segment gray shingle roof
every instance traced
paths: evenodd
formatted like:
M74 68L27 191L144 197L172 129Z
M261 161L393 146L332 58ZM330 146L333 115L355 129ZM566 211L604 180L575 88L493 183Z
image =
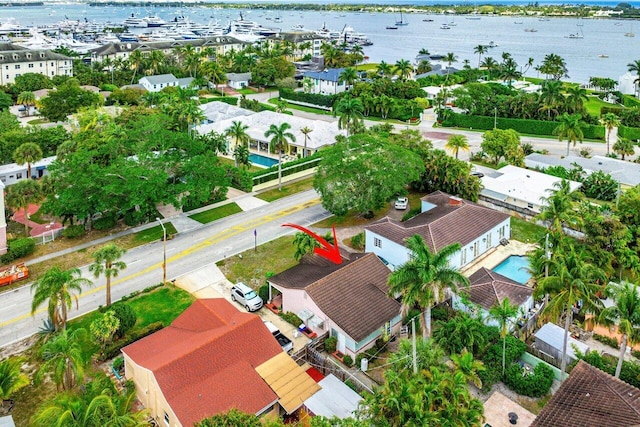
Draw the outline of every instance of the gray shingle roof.
M54 60L72 60L72 58L47 50L34 50L26 49L24 50L10 50L0 51L0 64L6 64L28 62Z
M164 84L177 81L177 78L172 74L164 74L160 75L146 76L140 79L140 81L145 80L146 80L151 84Z
M532 427L576 427L591 426L628 427L640 425L640 390L590 365L583 361L579 361L565 381L533 422Z
M109 43L98 48L91 50L92 55L99 56L125 52L130 52L136 50L147 51L171 49L188 45L195 47L201 47L216 46L230 44L238 44L247 45L248 43L243 42L233 37L227 36L219 36L215 37L208 37L200 39L152 42L125 42Z
M504 276L482 267L469 277L470 286L460 291L467 294L472 302L479 305L486 310L488 310L497 303L500 304L507 296L511 304L519 306L527 300L532 294L533 290Z
M338 82L340 76L344 70L344 68L337 68L333 69L327 69L320 71L307 71L304 75L304 77L308 77L312 79L317 79L334 82Z

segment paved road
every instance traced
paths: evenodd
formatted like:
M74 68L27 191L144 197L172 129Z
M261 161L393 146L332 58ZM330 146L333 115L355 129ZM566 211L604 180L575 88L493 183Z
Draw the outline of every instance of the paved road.
M319 198L313 189L305 192L287 197L250 211L242 212L210 224L202 228L178 235L174 239L167 242L167 276L169 281L209 263L214 263L254 247L254 229L257 233L257 243L261 244L287 234L294 233L291 228L281 226L285 221L307 226L328 217L329 213L321 207ZM123 258L128 267L120 276L112 280L112 297L114 301L136 290L140 290L162 281L163 245L160 241L130 250ZM0 347L25 338L37 332L47 314L44 306L31 317L30 310L32 297L28 284L12 291L1 295L0 326ZM84 290L79 299L79 309L73 308L69 317L75 317L94 310L105 302L105 280L101 278L95 281L94 286ZM85 266L81 270L84 277L92 277Z

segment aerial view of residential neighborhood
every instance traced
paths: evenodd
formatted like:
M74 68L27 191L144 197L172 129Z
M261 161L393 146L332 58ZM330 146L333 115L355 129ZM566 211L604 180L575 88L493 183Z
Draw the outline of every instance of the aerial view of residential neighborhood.
M499 0L371 0L286 2L271 0L0 0L0 427L601 427L640 427L640 42L640 2Z

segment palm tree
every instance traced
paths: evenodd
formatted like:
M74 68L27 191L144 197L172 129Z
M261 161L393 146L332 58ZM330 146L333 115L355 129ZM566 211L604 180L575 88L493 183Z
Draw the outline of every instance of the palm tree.
M554 130L554 134L558 135L558 140L561 141L566 138L567 142L567 156L569 156L571 142L575 148L575 146L578 141L582 143L584 136L583 129L586 124L582 119L581 114L569 114L565 113L558 118L559 124Z
M511 304L508 297L505 297L502 302L494 304L489 311L489 317L497 321L500 331L500 335L503 341L502 362L502 374L503 376L505 371L506 351L506 337L509 331L509 322L518 315L518 307Z
M93 272L96 279L100 277L100 275L104 274L106 281L106 305L108 308L111 304L111 278L118 276L119 271L123 270L128 266L124 262L119 260L126 251L126 249L120 247L113 243L109 243L92 254L94 261L94 263L89 266L89 271Z
M452 354L450 357L452 363L454 367L454 372L463 375L466 381L474 384L477 388L482 389L482 381L478 373L485 370L483 362L474 358L473 354L465 349L463 351L459 354ZM504 349L503 351L503 360L504 358Z
M444 147L450 150L455 154L456 159L458 160L459 150L468 151L469 147L468 141L466 136L459 134L452 134L448 139Z
M565 224L569 225L573 225L579 222L579 217L573 206L573 202L580 200L580 193L571 191L569 180L562 179L561 181L554 183L554 188L550 196L541 198L543 204L540 212L536 218L548 223L548 229L553 232L558 236L562 234L562 231Z
M24 180L21 180L12 185L7 187L5 198L6 205L15 210L23 209L26 220L29 218L28 208L29 204L37 203L41 201L43 196L42 187L39 181L28 179ZM28 221L24 221L25 235L29 237Z
M352 133L352 129L362 122L363 116L363 107L361 101L357 98L341 98L336 105L334 111L334 115L339 117L338 123L339 129L346 129L348 137Z
M545 316L557 319L564 317L564 329L563 352L561 366L562 381L564 378L566 370L566 359L569 328L572 322L574 312L579 303L582 303L582 308L587 312L598 314L603 303L595 295L601 288L598 282L604 282L604 274L598 269L585 261L585 254L577 251L571 244L568 249L556 248L554 254L552 270L554 274L539 281L534 293L534 298L539 298L549 294L550 299L543 311Z
M381 61L378 65L376 71L377 69L378 74L382 75L383 77L387 76L391 76L393 74L393 70L392 66L384 61Z
M142 68L142 64L144 63L145 59L143 52L137 49L133 51L129 56L128 61L130 65L134 72L130 84L133 84L136 75Z
M416 337L416 363L418 370L429 369L430 366L443 367L444 353L434 340L425 340L420 337ZM413 349L412 340L404 339L399 342L397 351L391 353L387 362L392 369L398 372L404 370L408 370L412 369L413 359Z
M600 120L607 130L607 135L606 139L607 145L607 156L610 152L610 135L612 130L620 125L620 121L618 117L613 113L609 112L604 115Z
M18 95L17 99L17 103L22 105L25 107L26 111L26 115L29 116L30 112L30 107L35 104L36 101L34 92L29 91L23 91Z
M566 92L567 92L566 105L568 112L573 113L582 113L584 110L584 103L588 101L587 91L579 85L573 85L568 88Z
M0 400L7 400L20 389L30 384L30 378L20 369L26 360L24 357L8 357L0 362Z
M542 104L539 111L547 111L547 116L550 121L552 119L551 112L557 114L560 107L565 100L562 94L562 82L554 80L547 80L542 83L539 100Z
M300 131L304 136L304 145L303 158L307 156L307 142L310 137L309 135L313 130L307 126L304 127L300 129Z
M14 151L13 156L14 161L19 165L27 164L27 178L31 178L31 165L35 162L41 160L43 156L43 152L41 148L38 144L31 142L26 142L17 147Z
M448 64L447 73L447 75L449 75L450 69L453 63L455 63L458 59L454 52L449 52L444 56L443 60Z
M481 68L485 68L489 73L489 79L493 78L492 77L493 71L497 69L499 65L497 61L494 58L490 57L486 57L482 62L480 65Z
M613 146L613 151L622 156L622 160L625 160L625 156L627 155L631 156L635 154L634 148L635 144L630 139L626 138L619 137L617 141Z
M66 328L67 315L68 311L72 306L72 301L74 298L78 307L78 298L74 293L79 294L82 290L82 285L91 285L93 282L81 277L80 269L74 268L67 270L62 270L57 265L48 270L37 280L31 284L31 290L33 294L31 313L33 315L36 311L44 302L48 300L48 315L55 325L57 330Z
M394 72L398 74L400 78L404 80L408 78L413 71L413 67L412 65L408 60L404 59L399 59L395 64L394 68Z
M306 233L299 232L294 235L293 244L296 248L294 255L294 259L298 261L305 255L308 254L313 253L316 247L320 247L320 243L314 238L310 235ZM329 232L322 237L330 244L334 243L333 235Z
M287 131L292 128L289 123L285 122L278 126L272 123L264 135L268 138L271 137L270 144L271 148L277 151L278 155L278 189L281 190L281 161L282 151L288 149L289 141L293 142L297 141L295 137L292 133Z
M426 72L432 71L433 67L430 61L428 60L420 60L417 66L416 72L419 74L428 73Z
M89 362L85 349L86 343L86 330L81 328L73 331L65 329L53 338L45 343L42 348L42 354L44 361L37 373L36 378L39 382L45 373L50 373L52 379L58 388L66 391L71 390L83 380L85 369Z
M636 73L636 78L634 82L635 83L636 83L640 82L640 60L636 60L632 62L627 64L628 68L628 71Z
M346 68L340 73L339 77L339 81L345 83L347 87L347 91L357 80L358 82L359 78L357 71L353 68L349 67L347 68Z
M391 97L384 94L376 98L375 105L375 109L380 112L383 119L387 118L389 113L395 104L395 100Z
M241 143L249 143L250 137L247 132L249 126L244 124L240 121L233 120L231 126L225 130L225 135L234 138L235 142L234 149ZM237 168L237 161L235 165Z
M482 56L483 55L487 52L487 49L485 45L480 44L475 47L474 48L474 53L477 54L478 54L478 68L480 68L480 67Z
M622 340L620 346L619 357L614 377L619 378L628 342L632 344L637 343L640 339L640 296L636 285L626 282L619 284L611 282L605 290L605 294L614 300L615 304L604 309L600 314L597 321L602 324L608 327L616 325L618 333L622 334Z
M450 288L455 292L459 285L468 285L468 279L455 269L449 267L449 258L460 250L460 245L456 243L445 247L433 254L421 236L416 234L407 239L406 247L411 251L411 257L408 261L389 276L388 282L390 286L390 295L402 295L403 313L416 304L424 311L424 315L420 317L423 334L423 338L428 338L431 334L431 308L434 303L438 303L445 288Z

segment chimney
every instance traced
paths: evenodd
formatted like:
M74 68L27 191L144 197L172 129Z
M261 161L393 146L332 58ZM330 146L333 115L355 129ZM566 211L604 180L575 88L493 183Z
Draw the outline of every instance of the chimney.
M463 204L463 202L461 198L454 196L450 196L449 199L449 205L452 206L459 206Z

